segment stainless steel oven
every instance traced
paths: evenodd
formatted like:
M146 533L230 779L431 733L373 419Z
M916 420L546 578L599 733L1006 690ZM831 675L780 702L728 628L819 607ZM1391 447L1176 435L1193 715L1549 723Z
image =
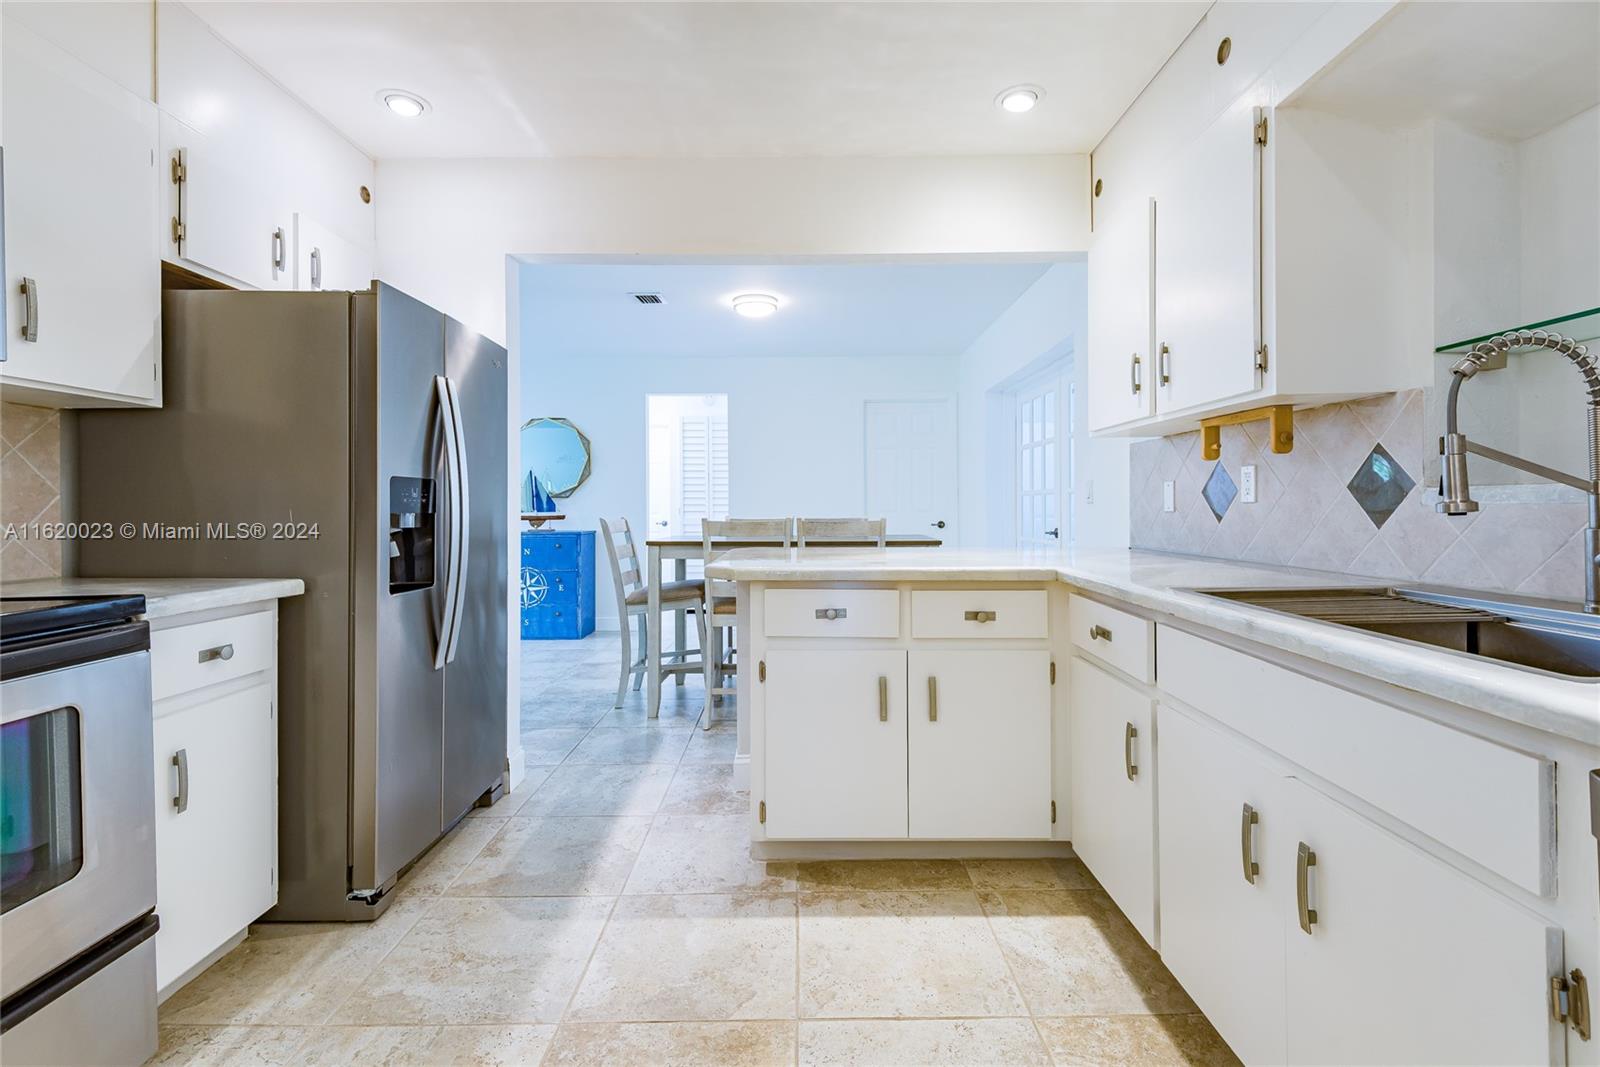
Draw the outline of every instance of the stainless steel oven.
M155 860L149 636L141 597L0 602L0 930L0 1060L9 1063L138 1063L155 1051Z

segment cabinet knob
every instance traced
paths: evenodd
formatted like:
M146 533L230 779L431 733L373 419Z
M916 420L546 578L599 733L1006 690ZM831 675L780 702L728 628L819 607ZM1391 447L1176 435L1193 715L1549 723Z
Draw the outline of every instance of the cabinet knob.
M1096 624L1090 627L1089 632L1089 637L1091 641L1102 639L1109 642L1113 639L1112 631L1102 625Z

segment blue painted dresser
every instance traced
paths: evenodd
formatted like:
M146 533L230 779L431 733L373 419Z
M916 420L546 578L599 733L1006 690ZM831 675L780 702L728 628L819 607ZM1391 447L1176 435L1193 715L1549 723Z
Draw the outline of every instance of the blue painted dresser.
M524 530L521 535L520 610L520 636L525 640L582 638L595 630L595 530Z

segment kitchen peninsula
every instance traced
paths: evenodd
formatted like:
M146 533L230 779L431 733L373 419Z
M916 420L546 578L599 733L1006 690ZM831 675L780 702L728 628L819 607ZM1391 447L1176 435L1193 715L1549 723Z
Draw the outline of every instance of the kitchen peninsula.
M1304 589L1381 584L1319 573L1136 552L730 552L707 567L708 576L738 581L741 648L740 755L749 761L752 851L764 858L1022 856L1075 852L1244 1060L1360 1059L1377 1048L1406 1060L1545 1062L1564 1038L1548 1004L1600 972L1595 846L1582 819L1556 820L1556 810L1587 811L1587 770L1600 764L1600 682L1448 651L1205 595L1204 589ZM1365 1024L1353 1029L1301 1005L1343 1003Z

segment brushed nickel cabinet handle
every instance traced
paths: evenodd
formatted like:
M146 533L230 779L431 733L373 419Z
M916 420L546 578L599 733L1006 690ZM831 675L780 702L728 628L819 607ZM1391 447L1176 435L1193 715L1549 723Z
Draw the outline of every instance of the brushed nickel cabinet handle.
M937 678L931 675L928 679L928 717L930 722L937 722L938 718Z
M176 812L180 814L186 812L188 805L189 782L188 761L186 749L178 749L171 758L171 763L177 770L177 790L172 799L173 806Z
M280 227L273 231L272 238L272 265L274 270L280 271L286 269L286 238L284 229Z
M888 680L886 676L880 676L878 680L879 718L880 722L887 722L889 717Z
M847 609L843 608L820 608L815 610L815 618L824 620L833 621L839 619L847 618Z
M1125 725L1124 749L1126 777L1131 781L1135 780L1139 769L1134 756L1134 743L1138 735L1138 731L1134 724L1130 722Z
M21 326L21 339L27 342L37 342L38 336L39 314L38 301L39 285L36 279L24 276L20 283L20 292L23 298L23 320Z
M226 661L232 659L234 655L234 647L230 642L222 645L198 651L198 662L204 663L216 660Z
M964 612L964 619L967 621L974 621L980 623L986 623L996 621L997 617L997 613L993 611L981 610L969 610Z
M1259 872L1259 864L1254 860L1253 839L1253 827L1259 823L1259 813L1248 803L1243 803L1241 819L1241 853L1244 878L1247 883L1254 885Z
M320 248L314 247L310 253L310 285L315 290L322 290L322 254Z
M1138 354L1132 353L1130 374L1131 392L1136 395L1140 393L1142 388L1141 360Z
M1304 841L1298 844L1296 880L1296 890L1299 925L1303 932L1309 935L1313 933L1312 927L1318 922L1318 912L1310 906L1310 869L1317 864L1316 854Z
M1159 345L1158 371L1159 383L1163 385L1170 384L1171 379L1170 370L1170 359L1171 351L1169 346L1164 342Z
M1103 639L1108 642L1112 641L1112 631L1102 625L1097 624L1091 626L1089 630L1089 638L1091 641Z

